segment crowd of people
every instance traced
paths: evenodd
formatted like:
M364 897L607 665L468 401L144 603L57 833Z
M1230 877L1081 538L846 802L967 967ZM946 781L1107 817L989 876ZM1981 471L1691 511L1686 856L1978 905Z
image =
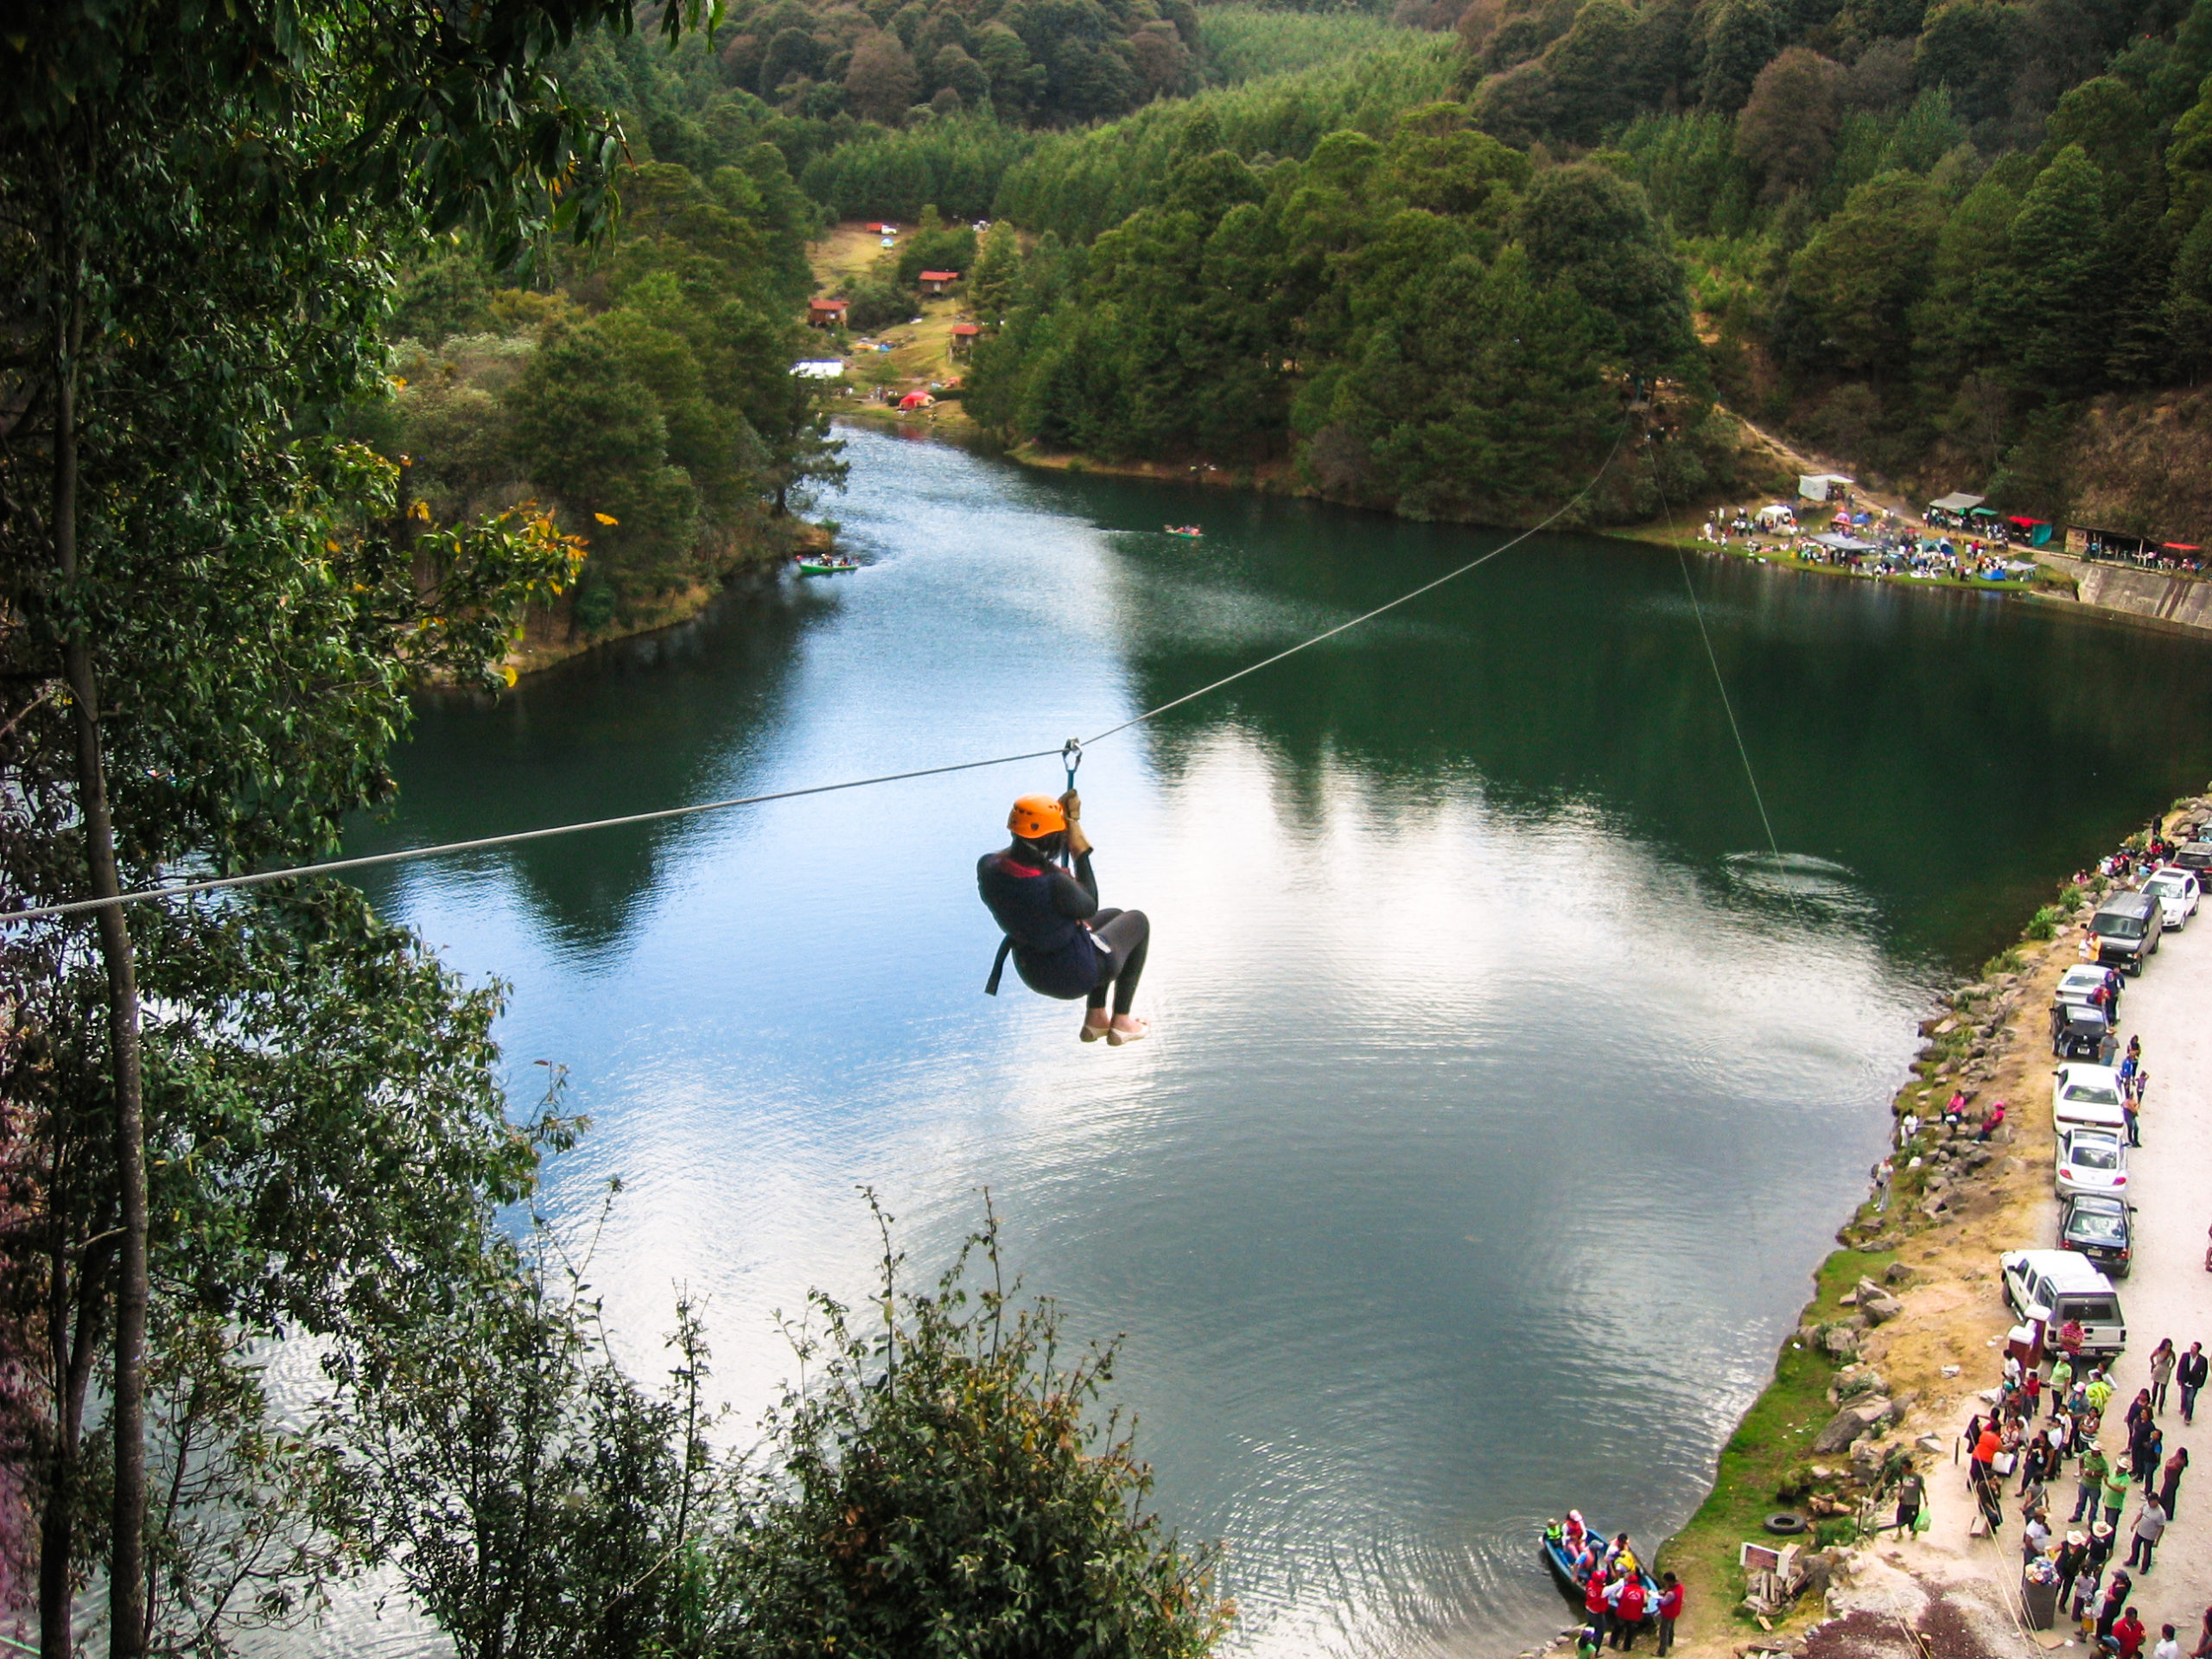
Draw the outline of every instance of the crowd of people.
M1546 1542L1555 1550L1582 1594L1585 1622L1577 1639L1578 1659L1592 1659L1602 1648L1630 1652L1646 1624L1656 1624L1657 1654L1669 1655L1684 1603L1684 1591L1675 1574L1669 1571L1655 1580L1643 1567L1626 1532L1610 1538L1590 1530L1579 1510L1570 1510L1565 1521L1547 1528Z
M1834 528L1846 531L1856 547L1838 547L1821 543L1785 509L1723 507L1702 526L1701 539L1725 548L1740 548L1751 555L1863 570L1871 566L1885 573L1929 579L2015 580L2025 574L2012 567L2008 544L2001 536L1957 537L1913 526L1903 515L1881 508L1838 514Z
M2152 1574L2158 1549L2174 1520L2190 1459L2187 1446L2170 1446L2161 1421L2177 1384L2181 1421L2192 1425L2196 1401L2211 1366L2200 1342L2178 1354L2171 1339L2161 1341L2150 1359L2151 1382L2127 1402L2108 1450L2104 1425L2117 1393L2108 1368L2078 1359L2062 1341L2045 1371L2036 1353L2009 1352L1996 1406L1966 1425L1967 1482L1988 1531L2005 1526L2005 1484L2014 1478L2022 1555L2029 1580L2055 1586L2058 1605L2081 1625L2084 1644L2120 1659L2142 1659L2147 1635L2135 1598L2137 1581ZM2190 1658L2212 1659L2212 1606ZM2052 1516L2069 1478L2075 1490L2072 1507L2062 1522ZM2163 1638L2179 1643L2171 1625Z
M2154 1641L2139 1608L2138 1583L2149 1578L2177 1512L2191 1454L2170 1439L2165 1421L2171 1403L2189 1427L2212 1366L2200 1341L2178 1352L2171 1338L2160 1340L2148 1360L2149 1380L2110 1421L2119 1395L2110 1367L2083 1357L2082 1326L2069 1320L2053 1330L2016 1332L1993 1408L1966 1425L1967 1484L1988 1532L2005 1526L2005 1484L2013 1479L2025 1580L2055 1590L2058 1608L2079 1624L2084 1645L2119 1659L2182 1659L2182 1639L2170 1623ZM2133 884L2167 861L2176 847L2153 827L2140 847L2125 847L2074 878L2084 888L2098 875L2114 884ZM2119 1066L2131 1143L2140 1144L2138 1116L2148 1080L2139 1035L2131 1037ZM2212 1606L2207 1606L2189 1659L2212 1659ZM2120 987L2117 974L2107 976L2106 1007L2116 1012ZM2063 1519L2053 1519L2070 1480L2074 1500Z

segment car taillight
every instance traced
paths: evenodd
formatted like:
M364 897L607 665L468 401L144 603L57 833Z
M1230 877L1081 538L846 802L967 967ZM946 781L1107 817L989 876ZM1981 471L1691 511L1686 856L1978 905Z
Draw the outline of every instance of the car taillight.
M2127 1249L2121 1249L2116 1251L2117 1259L2124 1261L2131 1258L2132 1251Z
M2127 1178L2124 1173L2115 1177L2115 1185L2126 1184Z
M2061 1178L2069 1179L2073 1178L2073 1172L2069 1168L2062 1166L2060 1173Z

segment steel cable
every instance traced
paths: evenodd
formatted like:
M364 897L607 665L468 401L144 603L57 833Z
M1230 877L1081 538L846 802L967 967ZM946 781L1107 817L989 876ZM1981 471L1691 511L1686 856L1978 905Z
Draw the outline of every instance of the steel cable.
M1625 428L1588 482L1550 516L1491 550L1412 590L1263 659L1114 725L1088 740L1071 739L1058 747L907 771L425 846L137 889L108 898L86 899L0 912L0 925L87 912L111 906L194 896L312 875L334 874L599 830L670 820L747 806L1052 757L1079 756L1081 751L1351 630L1482 566L1551 526L1591 493L1617 458L1627 435Z

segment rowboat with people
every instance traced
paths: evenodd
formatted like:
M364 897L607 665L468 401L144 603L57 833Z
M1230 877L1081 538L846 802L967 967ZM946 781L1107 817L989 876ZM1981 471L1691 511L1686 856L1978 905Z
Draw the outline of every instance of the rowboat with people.
M1165 533L1169 535L1198 539L1203 534L1202 528L1194 524L1179 526L1174 525L1165 526Z
M1602 1529L1584 1522L1579 1511L1570 1511L1566 1522L1552 1522L1544 1528L1541 1539L1541 1554L1561 1592L1580 1609L1587 1589L1588 1572L1581 1563L1586 1553L1602 1557L1608 1548L1608 1538L1625 1535L1607 1535ZM1646 1622L1656 1616L1662 1589L1630 1546L1621 1552L1633 1568L1643 1588Z
M794 555L794 561L801 575L829 575L851 571L859 569L856 560L842 554L810 555Z

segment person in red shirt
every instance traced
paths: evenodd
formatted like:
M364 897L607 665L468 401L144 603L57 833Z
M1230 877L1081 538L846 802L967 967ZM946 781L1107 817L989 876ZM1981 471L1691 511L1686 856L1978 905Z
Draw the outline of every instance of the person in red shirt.
M1586 1583L1585 1606L1589 1623L1604 1633L1607 1628L1606 1574L1600 1567L1592 1568Z
M1685 1601L1685 1592L1675 1574L1669 1571L1661 1577L1662 1588L1657 1607L1658 1621L1658 1655L1663 1659L1669 1654L1673 1643L1676 1622L1681 1617Z
M2136 1607L2129 1605L2121 1618L2114 1624L2112 1633L2113 1643L2120 1659L2139 1659L2146 1635L2145 1628Z
M1645 1617L1645 1593L1641 1573L1630 1573L1624 1577L1615 1609L1614 1644L1623 1652L1631 1651L1638 1630Z

